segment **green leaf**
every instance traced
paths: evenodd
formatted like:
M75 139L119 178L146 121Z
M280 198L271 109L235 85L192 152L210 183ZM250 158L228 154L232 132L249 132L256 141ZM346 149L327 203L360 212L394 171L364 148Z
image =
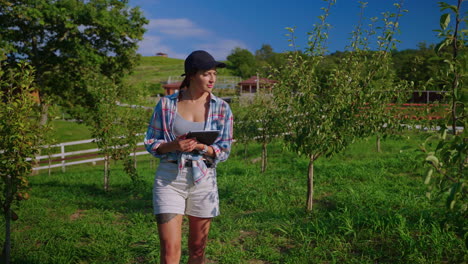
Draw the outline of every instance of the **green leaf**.
M443 11L447 9L451 9L454 13L458 13L458 9L457 6L453 5L449 5L448 3L443 2L439 2L439 6L442 12Z
M446 139L447 135L447 131L446 126L445 128L443 128L441 137L444 141Z
M448 206L450 210L451 208L451 211L454 207L456 202L455 198L454 200L451 200L449 205Z
M456 194L460 191L462 186L463 186L463 183L457 182L458 183L454 183L450 189L450 193L448 197L447 198L446 204L447 208L452 209L453 209L456 202Z
M431 192L429 191L428 190L425 194L426 198L430 199L431 197Z
M440 166L439 165L439 161L438 158L433 155L430 155L426 157L426 161L430 162L436 167Z
M446 30L446 29L448 26L450 22L451 18L450 19L450 14L448 13L444 14L440 17L440 26L442 30Z
M433 173L433 168L429 168L426 174L426 178L425 179L424 184L427 184L425 185L429 184Z
M446 46L450 45L452 42L452 40L448 38L445 39L441 42L436 45L434 49L436 53L440 53L441 50Z

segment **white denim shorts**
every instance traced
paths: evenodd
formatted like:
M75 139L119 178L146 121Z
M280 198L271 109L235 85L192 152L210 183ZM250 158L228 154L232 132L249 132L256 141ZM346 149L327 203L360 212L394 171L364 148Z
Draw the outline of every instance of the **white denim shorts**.
M216 178L216 168L209 169L208 175L204 177L196 184L194 184L192 173L192 168L183 168L180 174L178 174L178 165L173 163L161 162L156 172L153 190L153 202L154 214L171 213L194 216L204 218L211 218L219 215L219 203L218 190Z

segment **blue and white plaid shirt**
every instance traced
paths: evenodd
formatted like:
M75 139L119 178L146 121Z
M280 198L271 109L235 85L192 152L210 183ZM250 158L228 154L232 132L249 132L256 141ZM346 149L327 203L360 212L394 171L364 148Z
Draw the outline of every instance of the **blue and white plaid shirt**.
M180 172L187 160L192 160L192 165L194 181L196 184L208 173L208 169L202 159L202 155L198 154L183 152L172 152L160 154L156 151L160 144L173 141L177 138L173 132L173 126L177 111L177 105L179 92L171 95L161 98L155 108L149 124L147 132L144 141L145 146L148 152L162 161L177 161L180 174ZM211 146L215 153L215 157L212 161L215 165L220 162L226 161L230 153L233 136L233 116L228 103L210 93L210 100L208 117L203 130L221 130L220 134Z

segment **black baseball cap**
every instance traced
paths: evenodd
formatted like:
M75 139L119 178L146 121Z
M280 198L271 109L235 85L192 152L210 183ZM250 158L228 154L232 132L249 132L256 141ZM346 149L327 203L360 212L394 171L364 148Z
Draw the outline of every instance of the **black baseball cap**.
M198 51L194 51L186 58L184 66L185 73L180 76L184 76L188 73L194 72L198 70L208 70L214 68L222 68L226 67L226 64L215 60L212 55L211 56L208 52L201 50L196 50Z

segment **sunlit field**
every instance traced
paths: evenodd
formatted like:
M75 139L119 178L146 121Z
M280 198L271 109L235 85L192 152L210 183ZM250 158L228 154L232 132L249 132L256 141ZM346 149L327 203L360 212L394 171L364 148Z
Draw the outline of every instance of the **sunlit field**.
M422 174L415 166L420 162L416 157L415 149L424 136L412 134L382 141L382 154L374 150L375 138L355 142L347 151L330 159L321 159L316 166L316 191L313 211L309 213L305 211L307 170L308 160L284 150L279 141L269 146L269 165L266 173L261 174L258 159L261 149L259 145L251 144L245 157L242 145L235 145L230 159L218 167L218 179L222 215L214 219L207 249L208 263L462 263L467 261L464 239L452 223L442 204L432 203L426 198ZM146 188L140 193L132 192L130 178L123 171L120 164L115 164L110 179L110 192L103 192L103 165L68 167L66 172L54 171L50 177L46 172L30 177L31 198L23 203L17 212L19 219L12 224L12 263L157 263L159 258L159 245L155 220L152 214L151 189L156 163L149 162L152 158L148 155L139 159L138 172L144 179ZM186 238L184 237L182 264L187 261Z
M169 144L157 151L192 151L191 159L202 158L213 151L196 151L178 137L171 143L178 126L173 126L176 112L187 121L205 121L205 129L223 131L214 143L225 152L233 141L229 159L216 167L221 215L213 219L206 249L207 264L449 264L468 263L467 117L468 87L468 13L463 0L439 1L424 6L416 1L297 1L292 4L270 1L263 9L267 12L233 12L246 3L226 1L205 6L198 2L156 1L0 1L0 204L3 210L0 225L3 249L0 263L31 264L135 264L160 263L160 244L152 202L153 183L159 160L146 151L143 141L148 129L146 143L161 140ZM188 221L184 219L181 263L188 263ZM228 105L211 96L221 97Z

